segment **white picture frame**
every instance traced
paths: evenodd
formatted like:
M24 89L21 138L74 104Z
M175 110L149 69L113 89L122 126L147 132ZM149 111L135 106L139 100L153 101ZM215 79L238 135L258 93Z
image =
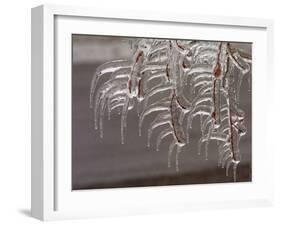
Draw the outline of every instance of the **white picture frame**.
M33 217L43 220L49 220L135 214L144 213L180 211L211 208L247 207L271 205L273 200L273 178L269 176L273 169L273 162L272 155L274 150L271 150L264 135L267 130L266 121L268 100L273 64L273 24L271 20L247 18L172 14L170 13L157 14L145 12L124 12L113 10L105 10L66 6L44 5L32 9L32 187L31 213ZM71 178L70 144L69 135L71 126L69 122L69 103L71 69L69 64L71 59L71 48L69 41L72 33L152 37L156 36L160 37L183 38L188 34L190 39L246 41L253 42L253 142L252 148L253 156L253 182L221 185L215 184L151 187L91 190L85 191L72 191L70 186ZM185 29L177 29L178 25ZM120 27L117 31L116 24Z

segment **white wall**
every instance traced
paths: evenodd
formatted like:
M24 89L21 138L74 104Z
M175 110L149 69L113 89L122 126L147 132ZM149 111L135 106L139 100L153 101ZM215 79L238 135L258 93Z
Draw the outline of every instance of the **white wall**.
M43 3L52 3L47 0L43 1L27 0L23 1L9 0L1 3L0 21L1 25L0 46L0 96L1 100L0 123L1 138L0 173L1 178L0 195L0 225L34 225L42 223L29 217L30 197L30 8ZM278 134L280 126L280 91L275 89L276 108L270 110L272 135L271 143L275 153L275 171L270 176L275 176L276 204L273 208L262 208L250 209L190 212L183 214L157 215L88 220L50 223L58 225L110 225L163 225L224 225L253 224L281 225L281 202L280 193L281 189L280 178L281 171L280 162L281 158ZM279 40L281 40L281 20L280 7L277 0L257 1L233 0L192 1L184 0L160 0L156 1L148 0L134 0L129 1L115 0L104 0L100 1L86 0L75 1L57 0L56 4L86 5L94 7L107 7L119 9L134 9L145 10L150 8L154 11L166 11L197 14L227 15L271 18L275 19L275 84L280 90L280 72L281 48Z

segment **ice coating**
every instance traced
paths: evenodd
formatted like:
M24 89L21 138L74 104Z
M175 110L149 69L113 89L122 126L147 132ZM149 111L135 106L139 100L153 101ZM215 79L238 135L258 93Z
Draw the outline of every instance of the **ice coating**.
M149 124L147 135L147 147L151 149L154 131L161 127L161 131L156 134L156 152L165 148L161 146L162 141L169 138L170 142L167 152L168 160L168 167L173 167L172 160L175 152L175 169L179 172L179 156L182 151L188 150L193 122L198 115L200 122L201 137L198 141L198 155L204 150L206 161L208 158L209 144L211 140L216 141L218 154L218 166L225 168L226 176L232 175L235 182L237 178L237 168L241 158L239 144L241 137L245 135L247 131L244 120L246 115L239 107L240 88L244 79L247 75L250 83L251 58L236 47L227 42L151 39L139 38L132 42L132 48L134 53L130 59L124 59L107 62L98 67L93 77L90 92L90 107L93 108L95 128L99 129L101 138L105 136L103 129L103 120L106 110L109 121L112 110L118 109L121 116L121 144L125 143L127 125L126 121L129 111L137 107L139 119L139 135L141 135L144 121L150 116L154 115L154 119ZM103 76L107 79L98 90L95 89ZM230 172L232 166L232 174Z

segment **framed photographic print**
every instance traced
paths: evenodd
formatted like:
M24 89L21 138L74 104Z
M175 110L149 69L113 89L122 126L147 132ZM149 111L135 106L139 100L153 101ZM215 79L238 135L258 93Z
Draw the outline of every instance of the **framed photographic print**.
M196 209L238 207L268 205L272 203L272 180L269 176L272 170L272 153L266 141L266 123L272 61L272 21L260 19L162 14L134 13L60 6L45 5L32 9L32 216L44 220L119 215Z

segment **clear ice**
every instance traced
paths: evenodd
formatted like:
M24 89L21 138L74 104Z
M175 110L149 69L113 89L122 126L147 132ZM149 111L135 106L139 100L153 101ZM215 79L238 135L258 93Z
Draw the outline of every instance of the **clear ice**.
M240 88L246 76L250 84L251 57L247 56L227 42L220 42L150 39L141 38L131 42L133 54L131 59L124 59L107 62L98 67L92 79L90 93L90 107L93 108L95 129L99 129L101 139L104 135L103 120L107 109L107 116L110 121L112 111L117 109L121 116L121 144L125 143L128 113L136 106L139 118L139 135L141 135L143 123L147 116L154 113L155 117L148 127L147 140L147 146L151 149L151 143L155 133L156 143L156 150L159 151L163 139L170 136L170 144L168 150L168 167L172 167L172 156L175 151L175 170L180 171L179 156L181 152L189 149L190 135L192 128L192 124L197 115L200 119L200 125L201 137L198 142L198 154L201 153L202 146L204 146L205 158L208 159L209 143L212 140L216 141L218 154L218 166L225 168L226 176L230 175L231 166L233 181L237 181L237 168L241 158L239 147L240 138L247 132L244 120L246 115L239 107ZM106 81L101 84L100 80L105 77ZM161 131L157 130L161 126ZM157 135L155 131L159 131Z

